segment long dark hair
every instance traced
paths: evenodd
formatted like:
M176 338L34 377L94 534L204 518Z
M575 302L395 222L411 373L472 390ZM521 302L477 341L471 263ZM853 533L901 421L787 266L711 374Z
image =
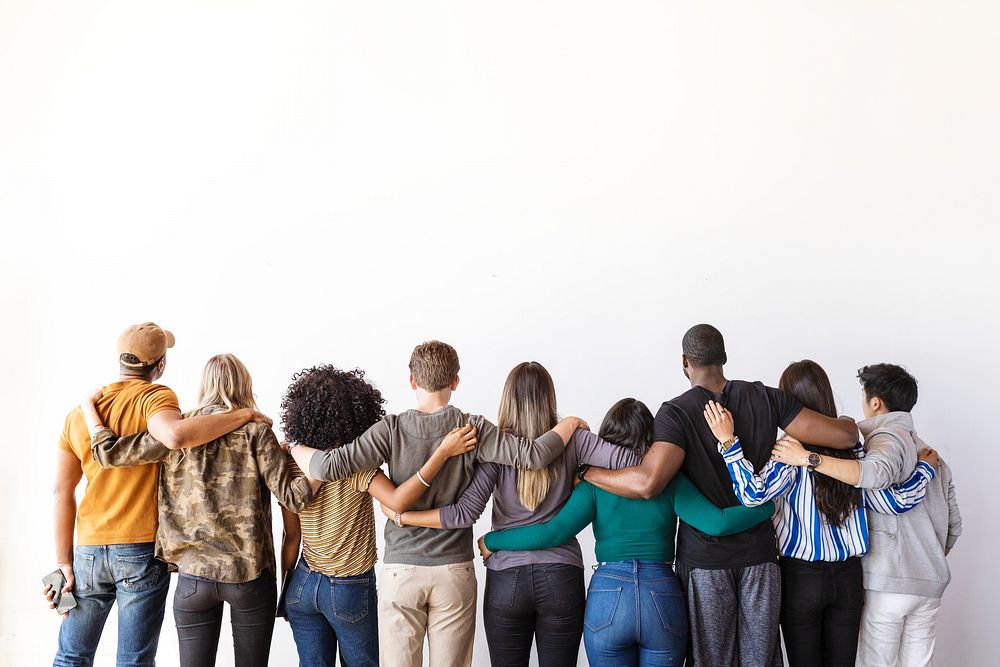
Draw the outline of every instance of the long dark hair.
M789 365L782 374L779 383L779 388L787 392L796 398L806 407L829 417L836 417L837 413L832 388L827 374L819 364L810 360L803 360ZM813 481L816 505L832 526L839 526L860 504L860 491L852 486L822 474L813 474ZM803 443L806 449L823 455L837 458L854 459L856 454L850 450L836 450Z
M599 436L606 441L631 450L641 457L647 452L652 441L653 433L654 417L648 407L642 402L634 398L624 398L614 404L609 410L602 422L599 431Z

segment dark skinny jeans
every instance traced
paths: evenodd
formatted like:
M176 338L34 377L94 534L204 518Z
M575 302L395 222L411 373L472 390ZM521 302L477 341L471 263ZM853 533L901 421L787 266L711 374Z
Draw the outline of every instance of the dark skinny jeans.
M540 667L574 667L577 663L583 627L585 596L583 569L574 565L547 563L520 566L501 570L487 570L484 610L485 629L492 667L527 667L533 641L535 642Z
M217 582L180 573L173 601L173 610L179 643L181 667L211 667L215 664L221 629L224 603L229 603L235 653L235 664L241 667L267 666L275 616L277 597L275 575L267 571L255 580L237 584Z
M790 667L853 667L855 663L861 616L864 599L862 566L859 558L853 557L841 562L806 561L790 558L781 558L780 563L782 582L781 627Z

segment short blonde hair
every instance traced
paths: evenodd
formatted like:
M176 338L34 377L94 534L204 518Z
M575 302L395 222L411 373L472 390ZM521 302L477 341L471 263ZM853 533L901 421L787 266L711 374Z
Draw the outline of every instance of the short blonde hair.
M203 373L198 402L197 410L209 407L224 407L229 411L244 408L256 409L251 377L247 368L234 354L221 354L212 357L206 364Z
M457 352L453 347L440 341L432 340L416 346L412 352L409 364L409 369L417 386L429 392L435 392L449 387L457 376L460 368Z

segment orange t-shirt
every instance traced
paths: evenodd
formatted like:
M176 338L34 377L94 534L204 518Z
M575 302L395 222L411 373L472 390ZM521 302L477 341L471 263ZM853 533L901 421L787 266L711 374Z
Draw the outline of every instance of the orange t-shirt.
M157 528L157 485L159 468L157 464L104 469L92 457L90 436L81 411L77 407L66 418L59 446L79 459L87 481L86 491L77 511L77 543L83 545L128 544L154 541ZM103 423L119 435L124 436L146 431L148 419L157 413L166 410L180 411L176 395L169 388L142 380L130 380L107 385L103 390L103 395L96 406Z

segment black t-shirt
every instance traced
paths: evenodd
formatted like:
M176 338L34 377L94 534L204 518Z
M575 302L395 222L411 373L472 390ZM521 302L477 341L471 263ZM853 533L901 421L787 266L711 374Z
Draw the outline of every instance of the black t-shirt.
M768 462L778 432L794 420L803 407L795 398L781 390L765 386L761 382L727 381L721 396L700 387L695 387L662 405L655 418L654 441L670 442L686 450L685 458L681 469L704 496L720 508L736 506L740 504L732 489L732 481L722 457L718 451L718 443L704 417L704 410L709 399L719 402L733 414L736 434L740 439L745 458L750 461L758 472ZM773 523L766 521L742 533L724 537L709 536L682 522L679 527L677 541L677 558L688 566L706 569L724 569L748 566L776 560L777 552Z

